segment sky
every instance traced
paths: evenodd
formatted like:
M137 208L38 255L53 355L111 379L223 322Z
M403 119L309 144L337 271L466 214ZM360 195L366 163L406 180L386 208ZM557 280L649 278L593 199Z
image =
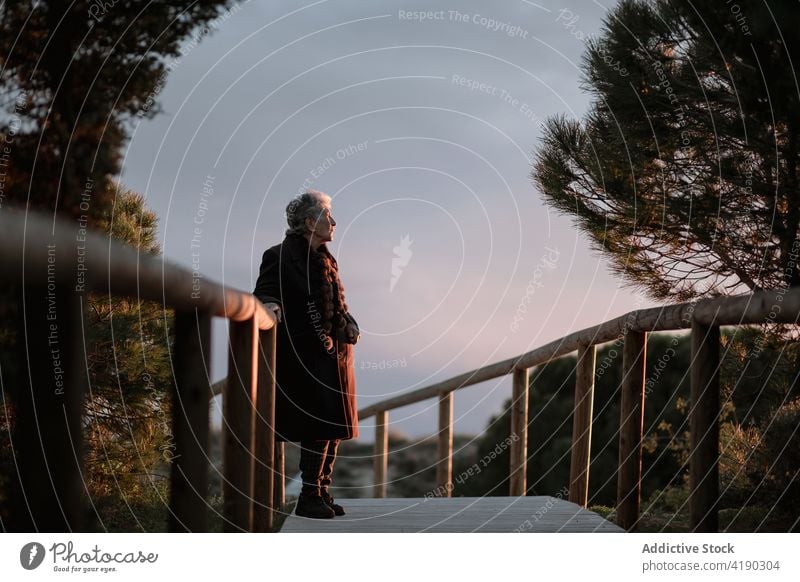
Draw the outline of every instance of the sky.
M122 183L145 194L148 206L158 214L161 247L167 260L199 271L205 278L247 291L253 290L263 250L284 239L286 205L293 196L310 187L330 194L337 228L329 247L337 259L348 305L361 329L361 340L354 348L359 408L537 348L564 335L652 304L610 273L607 259L591 249L588 238L574 227L572 218L551 210L529 178L544 120L558 114L581 119L592 99L581 87L581 63L585 39L598 34L612 1L429 2L332 0L315 2L239 2L207 28L198 42L187 40L156 98L162 110L152 119L137 119L125 155ZM510 376L461 389L454 394L454 432L478 435L511 395ZM437 400L389 411L390 430L415 438L437 431ZM212 375L215 381L227 375L226 321L214 321ZM361 441L374 440L373 418L360 421Z

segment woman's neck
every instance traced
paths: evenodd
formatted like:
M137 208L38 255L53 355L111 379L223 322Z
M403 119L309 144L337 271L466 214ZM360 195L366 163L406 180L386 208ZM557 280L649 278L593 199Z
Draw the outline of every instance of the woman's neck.
M303 236L309 241L309 245L315 250L318 250L321 245L325 242L319 239L311 233L307 233Z

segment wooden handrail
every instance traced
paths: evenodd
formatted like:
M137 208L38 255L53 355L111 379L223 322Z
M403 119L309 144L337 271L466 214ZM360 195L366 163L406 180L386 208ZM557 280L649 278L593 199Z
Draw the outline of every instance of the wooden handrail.
M437 492L449 497L452 478L451 446L447 446L448 435L452 435L452 417L442 413L442 402L452 405L452 393L462 388L510 374L514 376L511 414L510 495L524 495L526 490L528 369L578 351L573 418L573 438L569 489L570 501L587 506L596 345L624 338L617 501L618 524L629 530L634 530L639 519L647 333L690 328L692 337L691 388L694 405L690 411L691 438L690 463L690 508L693 531L717 531L719 410L719 327L723 325L744 325L768 322L797 324L800 317L800 287L778 290L764 290L750 294L710 298L666 306L635 310L611 320L570 334L530 351L362 408L358 413L359 421L376 415L375 472L375 497L386 496L386 479L388 416L390 410L435 398L440 402L439 443L437 461Z
M30 384L16 391L16 424L19 431L18 481L12 488L10 507L19 509L8 523L12 531L83 531L85 521L81 414L87 379L84 350L84 304L89 292L156 302L175 311L175 343L171 353L175 381L172 387L174 452L172 456L169 531L207 531L207 507L209 398L216 395L210 384L210 319L216 316L231 320L228 379L217 388L224 396L224 531L271 531L274 510L283 497L282 449L274 445L276 318L253 294L212 282L187 269L87 229L78 221L5 207L0 212L0 264L6 285L14 285L25 314L19 320L21 338L26 338L21 373ZM53 373L54 357L63 371Z
M625 334L626 329L643 332L676 330L690 328L692 319L711 325L738 325L758 323L767 319L774 301L776 291L763 291L748 295L707 299L661 307L634 310L609 321L577 331L523 354L469 371L439 382L361 408L358 413L359 419L366 419L380 411L395 409L433 398L437 398L442 394L510 374L516 369L526 369L548 362L577 351L580 345L596 345L616 340ZM800 312L800 289L785 291L781 312L769 320L781 323L797 323Z
M148 254L97 232L78 233L78 223L61 217L53 219L38 213L28 212L13 207L0 210L0 261L6 277L13 278L20 273L23 265L28 272L38 269L45 274L48 263L47 246L31 244L36 241L46 241L57 248L76 248L76 232L81 236L80 244L83 248L81 264L82 281L86 288L96 292L158 302L165 306L178 310L196 310L234 321L245 321L255 317L259 328L264 331L275 325L275 315L250 293L222 285L200 277L193 277L192 271L168 261L162 257ZM61 270L54 272L58 282L69 284L76 282L74 270Z

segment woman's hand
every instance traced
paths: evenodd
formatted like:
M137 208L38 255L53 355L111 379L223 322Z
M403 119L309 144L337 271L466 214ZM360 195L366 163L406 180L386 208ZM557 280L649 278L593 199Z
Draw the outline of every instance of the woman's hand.
M275 315L277 321L280 322L281 320L281 308L279 304L273 302L264 303L264 308L272 310Z
M345 328L345 333L349 343L354 344L360 339L360 333L358 327L352 323L348 323Z

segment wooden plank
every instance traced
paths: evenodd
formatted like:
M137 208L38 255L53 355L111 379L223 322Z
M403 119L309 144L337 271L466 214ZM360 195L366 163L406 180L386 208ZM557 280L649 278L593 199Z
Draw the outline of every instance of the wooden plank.
M619 449L619 465L617 489L617 524L629 531L634 529L639 517L641 492L642 464L642 444L644 420L644 391L646 360L647 333L630 330L625 336L623 348L623 375L621 389Z
M718 326L710 326L693 320L691 335L692 358L691 363L691 407L689 413L689 421L691 438L689 464L690 480L690 494L689 498L692 530L699 532L718 532L719 472L718 468L719 450L719 428L718 419L720 411L719 392L719 350L720 334Z
M310 532L342 532L516 532L520 533L541 532L603 532L624 533L623 529L595 514L563 499L545 496L504 497L465 497L336 499L345 507L346 515L329 520L311 519L290 515L281 529L281 533Z
M596 346L582 345L578 351L578 359L576 367L576 378L573 421L572 448L570 474L569 500L583 507L587 506L588 499L591 438L594 386Z
M439 429L437 447L437 485L440 495L446 497L450 497L452 492L452 458L453 436L453 397L452 392L448 392L439 396Z
M259 331L260 343L257 382L257 393L255 407L256 413L254 437L253 519L254 532L271 532L273 521L273 487L276 480L274 472L275 418L275 375L276 353L276 326L266 331Z
M208 451L209 429L209 416L210 360L211 316L207 313L198 313L193 310L175 312L175 344L173 352L173 367L176 385L172 391L172 427L175 449L171 463L169 532L207 532L207 502L209 459Z
M388 461L388 411L382 411L376 414L375 421L375 453L373 462L374 474L374 497L379 498L386 497L387 489Z
M528 389L529 381L527 368L520 369L518 368L513 371L512 388L511 423L510 435L512 439L510 449L510 496L524 496L526 492L528 409Z
M223 427L224 481L223 485L224 507L224 531L252 531L252 498L253 466L252 459L254 424L254 403L256 399L258 354L257 327L255 319L243 322L230 322L230 343L228 379L223 397Z

